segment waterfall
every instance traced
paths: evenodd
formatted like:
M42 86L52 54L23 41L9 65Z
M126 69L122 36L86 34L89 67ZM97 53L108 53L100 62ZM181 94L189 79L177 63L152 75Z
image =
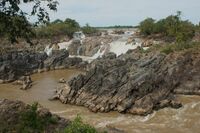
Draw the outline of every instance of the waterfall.
M106 47L102 41L101 44L101 45L99 49L96 54L93 55L92 58L95 59L99 57L101 57L105 54L106 48Z
M53 55L52 54L52 50L53 48L49 46L51 45L48 45L47 47L46 45L44 52L49 56Z
M80 52L82 47L78 47L77 51L77 55L80 55Z
M58 43L59 48L60 50L65 49L67 50L70 45L71 45L73 40L71 40L67 42Z
M127 44L127 41L129 38L130 37L135 33L132 32L127 32L123 35L121 35L123 36L119 39L110 43L110 52L112 52L116 54L118 56L122 54L125 54L128 50L133 49L135 49L139 46L141 46L141 40L140 40L137 38L135 38L135 41L129 44Z

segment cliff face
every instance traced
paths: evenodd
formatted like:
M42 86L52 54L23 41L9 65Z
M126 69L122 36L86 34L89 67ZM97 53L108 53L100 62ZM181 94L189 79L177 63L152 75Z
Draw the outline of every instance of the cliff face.
M200 51L187 51L166 55L158 52L150 53L140 53L135 50L116 58L115 54L111 53L105 56L101 59L97 59L90 64L88 71L85 75L80 75L71 80L68 84L58 90L56 96L62 102L84 106L95 112L108 112L114 110L116 111L140 115L145 115L150 113L154 110L166 107L170 107L177 108L182 106L181 103L176 100L175 94L199 94L200 90Z

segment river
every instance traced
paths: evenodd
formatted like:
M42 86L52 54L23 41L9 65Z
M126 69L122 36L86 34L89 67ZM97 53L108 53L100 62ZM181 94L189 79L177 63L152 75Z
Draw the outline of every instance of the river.
M59 85L57 81L63 77L68 80L74 76L78 75L82 71L74 70L55 70L57 71L52 71L39 74L34 74L31 76L33 81L33 87L26 91L18 89L21 87L16 85L8 84L0 84L0 99L4 98L14 100L20 100L26 103L32 103L36 101L40 103L43 107L48 108L54 113L66 118L71 119L75 118L79 114L83 118L84 122L88 123L98 128L105 128L106 126L113 127L123 130L129 133L168 133L172 132L179 133L196 133L200 131L200 97L196 96L178 96L184 105L184 107L177 109L166 108L155 112L147 116L137 116L126 114L120 114L116 112L104 113L94 113L90 112L87 108L76 106L63 104L58 101L49 101L48 98L51 97L57 85Z

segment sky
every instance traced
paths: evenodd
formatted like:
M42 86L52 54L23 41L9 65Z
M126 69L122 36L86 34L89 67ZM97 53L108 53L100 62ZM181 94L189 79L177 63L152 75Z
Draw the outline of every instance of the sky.
M50 12L51 20L71 18L76 20L82 25L88 23L92 26L99 26L122 25L137 25L141 21L148 17L151 17L155 19L159 19L176 13L176 11L182 11L182 15L183 19L188 19L194 23L199 23L200 19L200 0L58 0L59 3L57 12Z

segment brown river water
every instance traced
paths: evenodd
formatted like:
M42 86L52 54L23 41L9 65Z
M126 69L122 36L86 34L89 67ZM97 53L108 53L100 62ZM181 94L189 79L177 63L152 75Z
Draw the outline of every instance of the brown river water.
M90 112L87 108L76 106L63 104L58 101L50 101L47 99L52 96L53 92L58 85L57 81L63 77L68 80L82 71L74 70L59 70L38 74L31 75L34 82L33 87L30 89L25 91L18 89L21 87L16 85L8 84L0 84L0 99L5 98L13 100L20 100L26 103L32 103L36 101L40 103L43 107L48 108L54 113L66 118L71 119L75 118L78 113L82 117L84 122L91 124L97 128L114 127L125 131L129 133L196 133L200 132L200 96L178 96L180 100L184 103L184 107L177 109L166 108L155 112L147 116L137 116L126 114L120 114L116 112L104 113L94 113Z

